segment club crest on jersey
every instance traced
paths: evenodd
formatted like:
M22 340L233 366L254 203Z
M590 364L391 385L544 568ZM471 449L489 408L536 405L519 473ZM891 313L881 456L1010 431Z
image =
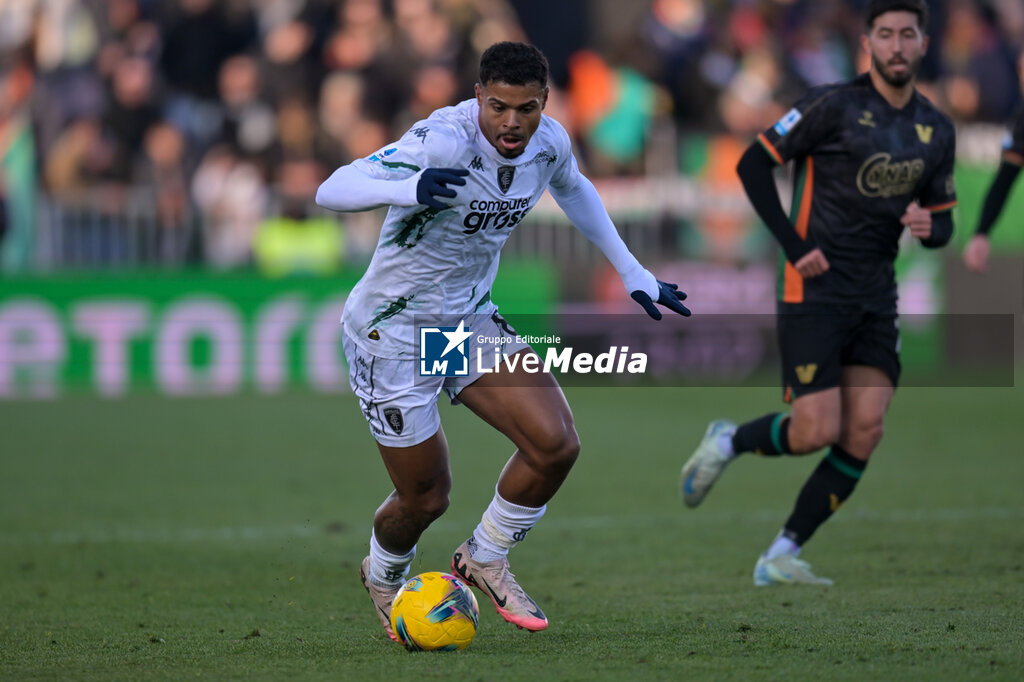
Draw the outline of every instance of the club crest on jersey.
M497 170L497 180L499 188L503 194L507 192L513 182L515 171L515 166L500 166Z
M774 126L774 130L780 137L785 135L802 119L802 114L795 108L793 108L778 121Z
M383 412L388 424L395 433L397 435L401 435L404 428L404 418L399 408L385 408Z

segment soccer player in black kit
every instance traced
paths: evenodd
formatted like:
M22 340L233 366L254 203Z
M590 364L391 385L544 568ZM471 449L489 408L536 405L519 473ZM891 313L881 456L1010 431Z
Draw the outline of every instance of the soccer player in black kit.
M928 10L923 0L870 0L862 46L871 56L871 70L850 81L811 89L778 123L758 136L736 168L751 203L784 250L779 281L777 321L786 402L791 402L789 414L771 413L739 425L721 419L711 423L698 449L682 468L679 491L688 507L698 506L729 462L744 451L770 457L808 454L827 447L828 452L799 492L793 512L754 569L755 586L792 583L832 584L830 580L816 576L798 556L803 545L852 493L882 436L883 421L900 374L894 259L904 229L929 249L947 244L953 228L950 210L956 202L953 178L955 143L953 124L914 88L916 73L929 43L925 33ZM785 214L773 181L772 168L791 160L795 166L795 185L791 216Z
M1007 135L1003 145L1002 159L994 179L986 195L976 233L969 241L964 252L964 261L968 268L976 272L986 272L990 249L989 234L1001 212L1012 187L1024 163L1024 106L1017 113L1012 129Z

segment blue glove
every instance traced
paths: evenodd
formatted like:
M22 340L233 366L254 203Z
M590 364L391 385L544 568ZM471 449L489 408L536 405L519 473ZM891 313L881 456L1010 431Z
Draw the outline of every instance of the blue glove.
M659 291L658 303L683 316L688 317L692 314L680 301L685 300L687 296L684 292L679 291L676 284L668 283L657 280ZM662 312L656 307L648 294L642 290L636 290L631 293L631 297L642 306L649 316L656 320L662 319Z
M444 209L450 207L439 201L434 197L456 198L456 191L448 187L448 185L462 186L466 184L465 176L469 174L468 169L450 168L429 168L423 171L417 184L416 195L418 203L437 209Z

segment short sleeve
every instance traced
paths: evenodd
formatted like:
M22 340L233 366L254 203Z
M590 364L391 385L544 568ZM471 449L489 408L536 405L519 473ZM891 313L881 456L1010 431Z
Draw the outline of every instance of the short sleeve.
M804 157L812 155L820 145L829 140L837 129L841 118L831 111L830 104L836 91L831 88L814 88L809 91L781 118L772 126L758 135L757 140L773 159L780 165L794 158Z

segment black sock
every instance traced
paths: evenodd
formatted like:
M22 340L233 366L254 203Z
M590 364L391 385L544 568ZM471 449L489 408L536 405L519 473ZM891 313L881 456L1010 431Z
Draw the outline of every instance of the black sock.
M733 436L732 442L735 453L752 452L762 455L773 456L790 453L790 447L788 437L789 416L782 413L772 413L740 425Z
M852 493L865 469L867 462L856 459L837 445L833 445L828 453L811 475L799 493L794 510L784 526L784 534L800 546L807 542L814 533L839 507Z

